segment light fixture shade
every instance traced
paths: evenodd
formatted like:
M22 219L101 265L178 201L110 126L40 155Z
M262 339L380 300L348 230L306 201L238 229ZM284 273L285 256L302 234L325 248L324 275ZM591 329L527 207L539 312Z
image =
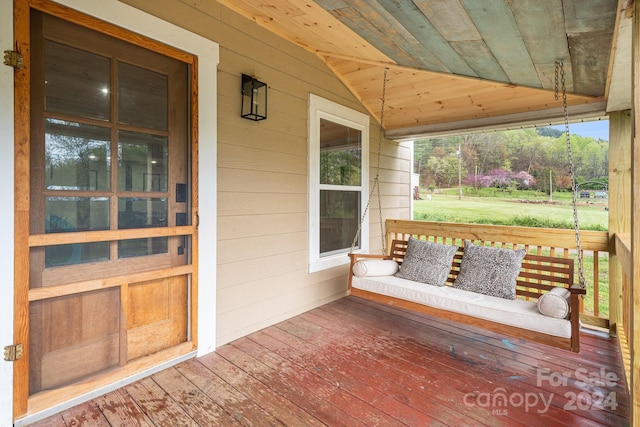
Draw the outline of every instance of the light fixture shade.
M242 106L241 117L252 120L257 121L263 120L267 118L267 84L260 81L250 76L243 74L242 77Z

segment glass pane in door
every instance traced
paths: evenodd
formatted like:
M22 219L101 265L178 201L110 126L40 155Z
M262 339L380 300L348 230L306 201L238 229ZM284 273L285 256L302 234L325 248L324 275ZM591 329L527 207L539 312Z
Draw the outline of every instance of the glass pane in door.
M109 128L83 124L76 122L49 118L45 121L45 188L49 190L108 190L110 186L110 132Z
M118 68L119 85L118 96L118 122L151 129L167 130L168 122L168 80L167 76L150 70L120 62Z
M118 190L125 191L166 192L168 175L168 137L128 131L119 131L118 153Z
M166 227L168 224L168 198L120 198L118 201L118 228L121 229L155 227ZM118 258L124 258L167 253L168 249L168 237L158 237L154 238L132 239L118 241Z
M44 47L45 55L45 107L46 111L104 120L110 120L110 59L105 57L66 45L47 40Z
M109 229L109 197L46 197L45 202L46 221L45 228L46 233L105 230ZM96 242L94 243L79 243L59 245L52 245L45 248L45 267L68 265L107 260L109 259L109 242Z

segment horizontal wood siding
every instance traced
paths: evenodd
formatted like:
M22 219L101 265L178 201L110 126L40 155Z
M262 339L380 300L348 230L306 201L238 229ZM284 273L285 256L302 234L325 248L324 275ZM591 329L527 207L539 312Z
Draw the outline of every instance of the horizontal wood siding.
M218 229L217 302L217 344L222 344L338 298L346 294L347 265L313 274L307 273L308 233L308 177L307 104L308 94L312 93L362 112L367 112L326 65L314 55L270 33L216 2L165 0L154 1L126 0L131 5L220 43L220 62L217 76L199 76L218 79L218 159L200 159L200 168L207 167L207 162L218 161L218 210L216 219L200 213L200 222L217 220ZM410 145L382 140L380 191L384 217L410 217ZM240 118L240 79L242 73L254 75L268 84L268 119L258 123ZM371 250L379 252L381 247L378 201L376 196L371 202L370 221ZM376 177L376 170L379 132L377 122L372 118L370 132L370 178ZM200 309L214 309L205 301L199 301Z

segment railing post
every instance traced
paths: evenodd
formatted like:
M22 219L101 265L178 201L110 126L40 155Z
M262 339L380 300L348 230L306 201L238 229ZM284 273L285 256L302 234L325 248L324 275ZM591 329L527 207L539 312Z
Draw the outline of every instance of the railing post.
M621 264L615 252L614 238L617 233L629 233L631 229L631 166L632 118L629 111L612 112L609 116L610 123L609 128L610 141L609 148L609 220L608 229L610 238L609 277L609 308L610 334L616 335L615 325L623 321L623 299L622 290L623 274Z

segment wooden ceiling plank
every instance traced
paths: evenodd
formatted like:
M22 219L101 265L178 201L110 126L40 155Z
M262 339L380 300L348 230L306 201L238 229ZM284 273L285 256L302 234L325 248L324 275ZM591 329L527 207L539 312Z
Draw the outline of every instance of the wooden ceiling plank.
M445 100L439 99L428 92L420 93L415 88L424 85L418 81L411 80L413 87L405 84L402 88L407 93L398 93L396 88L392 86L387 86L387 108L385 112L385 128L389 129L399 127L428 123L465 120L520 112L533 111L541 109L559 107L562 103L554 99L553 92L544 90L493 84L479 81L480 86L484 83L484 88L480 90L476 88L469 92L465 89L460 92L457 98L450 95ZM375 116L379 118L379 110L380 90L373 85L371 90L360 92L365 99L372 100L368 108ZM569 105L586 103L598 101L589 97L580 97L570 95L568 99ZM440 76L441 80L457 79L453 76ZM418 78L417 74L405 79ZM443 86L435 83L436 89ZM441 92L446 95L446 90Z
M353 81L353 76L356 75L360 78L368 79L377 77L380 78L379 72L380 68L380 65L365 64L351 61L339 61L341 62L335 61L331 61L334 68L343 76Z
M544 89L553 90L555 89L555 69L556 66L555 61L551 63L539 63L535 64L536 70ZM567 92L571 93L574 92L573 85L573 79L571 70L572 68L570 61L563 61L563 66L565 70L565 84Z
M607 32L575 34L569 37L569 41L572 54L573 84L574 92L596 96L600 96L604 95L609 61L610 49L612 42L612 35L608 30Z
M565 23L571 54L572 76L574 80L573 91L593 95L605 95L607 88L607 75L611 61L611 53L618 9L618 0L567 0L563 1Z
M366 40L395 62L409 66L416 67L423 66L422 62L427 58L414 59L410 53L412 44L418 44L415 40L408 40L405 36L398 33L399 25L394 26L385 21L376 11L369 8L359 0L349 0L350 7L331 11L332 15L346 26ZM404 41L403 46L401 46L395 41L399 38ZM439 69L446 71L441 63ZM438 66L435 62L436 57L433 57L434 66Z
M322 51L354 56L376 61L384 61L390 59L357 34L337 20L328 12L314 2L308 2L305 8L306 14L293 16L285 14L291 0L264 0L258 3L250 0L217 0L223 5L272 32L314 53Z
M510 80L483 39L472 21L458 0L412 0L416 5L439 32L442 36L478 76L484 79L496 81L509 82Z
M467 96L484 91L498 91L510 84L478 81L468 81L457 79L453 76L449 77L445 76L440 76L428 80L424 80L421 74L413 77L407 76L403 79L403 84L400 86L388 85L395 95L402 97L409 97L412 91L416 93L415 88L420 87L420 93L428 94L439 99L448 99L454 97Z
M326 10L329 11L340 9L348 7L348 5L345 1L341 0L313 0L319 5Z
M496 59L512 82L516 82L521 85L536 87L541 87L535 68L520 34L514 17L506 2L499 1L491 2L472 0L461 0L461 3Z
M563 2L566 30L569 35L577 33L604 31L613 31L615 24L616 16L616 12L618 8L618 0L564 0Z
M566 36L564 14L562 0L546 0L542 2L538 0L511 2L510 7L520 31L543 88L553 89L555 85L555 79L549 79L548 68L551 63L555 67L555 61L562 60L565 64L567 89L573 87L572 76L568 67L570 63L570 54Z
M547 96L553 96L553 92L546 90L535 89L515 86L510 84L495 82L490 82L453 76L417 71L413 72L395 70L389 73L387 87L390 94L397 98L403 98L404 102L411 104L411 97L428 96L443 100L459 97L475 97L484 93L492 94L505 90L518 96L524 93L543 93ZM375 96L375 92L368 92L365 87L370 84L358 84L358 81L368 81L382 77L382 66L378 72L370 68L361 73L354 71L350 77L354 82L352 86L362 91L364 97Z
M477 77L476 73L442 36L421 11L411 0L369 0L372 2L377 2L417 40L422 48L427 50L433 54L448 70L454 74ZM430 69L430 64L423 64Z
M625 70L632 70L631 62L632 56L632 26L633 20L627 13L633 8L628 4L634 0L627 0L627 3L621 1L614 37L615 44L612 49L612 56L607 79L608 83L606 86L608 91L605 95L607 102L607 112L621 111L631 109L632 107L632 94L631 73Z
M501 130L516 129L534 126L543 126L561 124L563 120L563 108L508 114L501 116L464 120L456 120L426 125L410 126L394 128L386 131L384 136L389 139L402 141L414 139L418 137L451 135L463 133ZM605 102L586 104L568 108L571 116L575 120L596 119L604 117Z
M538 96L546 98L549 103L555 100L553 91L538 89L513 86L497 83L485 82L481 82L470 84L460 83L455 89L451 89L451 81L445 77L428 81L421 80L419 76L405 76L403 86L395 86L388 83L388 89L392 98L402 98L409 106L411 103L411 94L415 97L422 96L428 96L434 99L444 101L457 98L466 98L485 101L485 97L496 98L492 101L503 101L513 98L522 98L530 96ZM568 99L581 99L589 102L593 97L568 94Z
M473 40L469 41L456 41L451 43L452 48L462 57L466 60L467 64L475 71L477 75L485 79L494 81L509 82L510 80L498 62L489 48L483 40Z
M412 0L447 42L457 42L478 41L482 39L477 29L458 0Z
M444 104L429 103L425 102L417 106L404 106L400 108L392 108L385 112L385 128L390 129L418 124L431 124L482 118L487 118L495 116L503 116L511 114L546 110L551 109L558 111L563 107L557 103L546 103L544 99L539 99L534 103L515 99L507 104L492 104L488 107L480 108L472 104L463 102ZM590 104L602 104L602 100L591 102L572 102L571 107ZM426 112L429 116L429 121L423 120ZM455 114L450 113L455 110Z

